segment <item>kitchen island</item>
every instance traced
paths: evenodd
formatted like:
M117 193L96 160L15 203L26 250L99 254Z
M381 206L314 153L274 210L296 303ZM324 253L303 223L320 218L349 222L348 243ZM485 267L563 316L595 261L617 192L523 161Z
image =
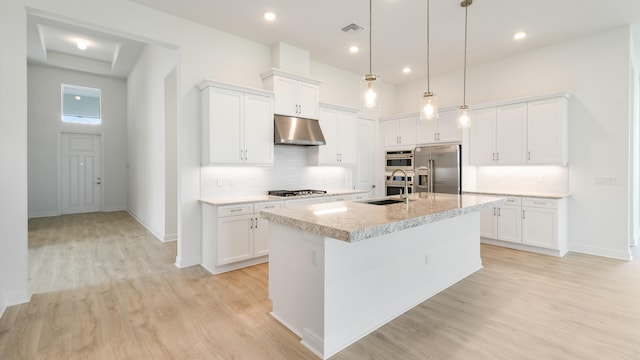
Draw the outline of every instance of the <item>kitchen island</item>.
M301 338L302 343L321 358L326 359L396 317L483 267L480 257L480 209L503 203L503 198L487 196L422 193L413 196L408 203L401 202L384 205L373 205L364 201L338 202L294 208L263 210L260 215L270 221L269 296L273 303L272 315Z

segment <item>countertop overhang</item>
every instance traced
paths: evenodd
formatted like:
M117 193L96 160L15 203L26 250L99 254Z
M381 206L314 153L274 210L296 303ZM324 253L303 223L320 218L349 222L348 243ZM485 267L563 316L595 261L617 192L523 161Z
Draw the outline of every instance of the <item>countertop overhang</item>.
M411 196L408 204L404 202L386 205L373 205L358 201L336 202L303 206L292 208L285 208L262 210L260 215L271 222L288 226L300 230L348 242L355 242L455 217L504 203L505 199L500 197L479 195L457 195L433 193L418 193Z

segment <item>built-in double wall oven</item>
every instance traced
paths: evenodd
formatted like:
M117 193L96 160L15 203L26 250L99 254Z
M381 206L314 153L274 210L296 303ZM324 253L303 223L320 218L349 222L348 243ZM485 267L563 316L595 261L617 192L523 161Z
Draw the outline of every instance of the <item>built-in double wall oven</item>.
M385 171L390 172L399 169L407 171L414 171L414 150L413 149L409 150L403 150L387 151L385 155Z
M386 196L404 194L404 185L405 177L402 172L396 172L392 179L391 176L391 172L387 172L385 175L386 192ZM415 191L414 184L414 171L406 171L407 181L407 189L409 194L411 194Z
M385 155L385 174L386 196L403 194L404 192L405 172L407 178L407 189L409 194L414 193L414 149L409 150L401 150L387 151ZM403 170L404 172L396 171L392 179L391 176L395 170Z

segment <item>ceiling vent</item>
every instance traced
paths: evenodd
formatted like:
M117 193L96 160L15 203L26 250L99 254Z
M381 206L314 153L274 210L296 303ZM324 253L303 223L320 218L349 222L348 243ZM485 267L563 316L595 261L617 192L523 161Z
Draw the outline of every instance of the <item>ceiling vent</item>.
M354 23L352 23L342 28L343 33L344 32L348 32L351 31L356 32L364 29L363 27Z

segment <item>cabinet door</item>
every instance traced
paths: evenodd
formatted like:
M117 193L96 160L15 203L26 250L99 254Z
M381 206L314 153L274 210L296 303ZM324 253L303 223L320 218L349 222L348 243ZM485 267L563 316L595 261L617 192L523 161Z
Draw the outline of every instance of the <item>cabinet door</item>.
M440 112L439 117L437 121L437 140L440 142L460 142L462 139L462 130L457 127L457 111L451 110L452 111Z
M496 108L486 108L472 112L472 123L469 129L469 133L470 165L494 165L494 159L496 136Z
M246 158L245 163L250 164L273 164L273 118L272 103L270 98L256 95L247 94L245 97L243 135L244 133L244 148L246 152L245 156Z
M521 217L521 206L503 206L498 209L499 218L498 216L498 239L504 241L518 243L522 242L521 228L522 224Z
M253 250L252 227L253 215L242 215L238 216L223 217L218 219L217 248L217 265L221 265L247 259L253 257Z
M528 103L527 138L528 149L527 160L528 164L566 164L568 159L567 133L568 129L568 118L567 114L568 102L566 98L556 98L530 102Z
M298 116L297 111L296 95L297 89L297 81L291 79L274 76L273 82L274 100L274 112L281 115Z
M316 85L298 81L297 86L297 99L296 103L298 106L299 116L314 119L318 119L319 114L318 113L319 93L318 88Z
M523 164L526 162L527 118L527 103L520 103L513 105L498 107L496 117L496 159L498 164Z
M554 209L549 209L529 207L523 207L522 214L522 221L523 243L529 245L553 249L557 249L556 227L557 211Z
M395 147L399 145L399 137L398 132L399 120L387 120L383 122L383 127L384 147Z
M242 163L242 159L241 155L242 147L241 135L242 129L243 103L243 93L230 90L215 88L210 88L209 105L209 162L217 164L235 164Z
M398 128L398 133L400 140L400 144L403 146L416 146L416 130L417 120L418 116L410 116L405 118L399 119Z
M435 119L429 120L418 118L416 128L416 144L426 144L433 143L437 142L438 120Z
M337 142L338 146L337 150L340 165L355 165L357 162L357 129L358 127L356 114L352 113L339 113L337 120Z
M320 127L325 138L326 144L317 148L318 154L318 164L331 165L338 163L338 138L337 133L338 113L337 111L323 108L319 110L319 121Z
M480 211L480 236L485 238L496 239L498 238L497 219L497 207L492 207L490 208L485 208Z
M268 255L269 249L269 221L261 217L260 211L264 209L268 209L281 208L283 205L283 201L273 201L275 202L257 203L255 205L253 236L253 243L254 257Z

